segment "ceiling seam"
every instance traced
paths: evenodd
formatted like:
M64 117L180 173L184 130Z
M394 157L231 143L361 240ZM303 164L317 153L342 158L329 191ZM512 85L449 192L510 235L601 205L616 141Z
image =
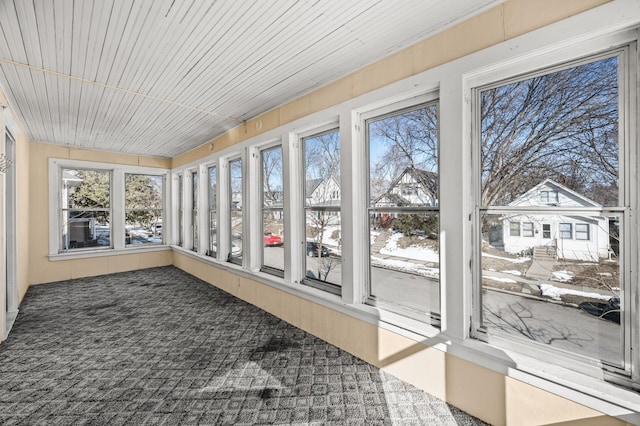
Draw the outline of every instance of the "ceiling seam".
M5 58L0 58L0 62L5 63L43 73L78 81L100 87L121 92L172 105L178 107L194 111L208 115L215 116L241 123L245 123L245 120L238 118L217 113L177 102L154 96L145 94L127 89L74 76L43 68L15 61Z

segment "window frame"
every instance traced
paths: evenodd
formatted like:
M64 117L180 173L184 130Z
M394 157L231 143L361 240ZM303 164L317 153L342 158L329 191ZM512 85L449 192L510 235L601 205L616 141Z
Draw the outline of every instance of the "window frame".
M133 174L163 176L162 212L163 218L167 218L168 205L167 196L169 190L166 184L171 173L169 169L98 162L51 157L48 161L49 191L49 204L51 212L57 212L49 215L49 230L48 259L53 260L59 260L92 257L144 251L167 250L167 242L171 236L171 229L163 229L163 243L159 244L131 245L126 245L125 240L125 174ZM110 190L111 221L110 230L111 245L107 247L94 247L69 251L62 251L61 225L60 221L62 181L62 169L81 169L109 171L111 175ZM163 228L168 227L163 219Z
M279 269L274 267L265 265L264 260L264 251L266 247L263 240L265 234L264 227L264 218L265 212L280 212L283 219L283 229L282 242L281 246L283 250L287 242L287 222L285 214L285 204L286 196L284 191L285 183L285 178L284 173L285 165L284 146L280 140L276 143L259 146L259 159L260 168L259 177L260 199L260 213L261 217L259 229L260 246L262 247L260 258L260 271L277 277L284 278L287 267L286 257L283 252L283 269ZM274 151L280 149L282 164L282 205L279 207L267 207L265 203L264 194L264 160L263 153Z
M210 257L217 259L217 247L214 255L212 234L214 230L216 235L216 244L218 239L219 219L218 215L219 207L218 208L219 202L219 165L216 163L209 163L205 165L207 178L207 216L208 220L207 231L207 249L205 254ZM215 194L212 190L211 179L211 171L214 169L215 183ZM212 223L215 223L215 228L212 228ZM212 194L213 196L213 203L212 200Z
M164 208L165 204L166 184L166 175L155 174L145 173L133 173L125 172L124 176L125 180L124 189L126 196L126 181L127 175L137 175L157 177L161 177L161 186L162 184L161 193L162 200L161 205L164 207L161 207L161 215L165 213ZM125 225L126 223L126 215L127 211L133 210L142 211L155 210L159 210L150 208L146 209L139 208L135 209L128 209L126 205L126 197L125 202L124 208L125 212ZM152 243L148 243L148 245L160 245L165 244L165 231L163 228L163 231L160 242ZM164 218L163 218L162 228L166 227ZM126 238L125 243L127 247L133 247L133 244L126 244Z
M640 361L631 359L631 348L639 341L637 325L637 319L640 314L637 303L631 303L638 291L633 288L631 277L638 274L629 270L630 260L637 258L638 248L633 236L638 234L638 229L630 219L631 210L637 209L637 198L630 189L637 187L637 180L631 170L638 170L638 164L632 161L636 153L630 140L635 140L636 134L628 121L634 114L637 105L633 100L636 92L630 83L638 73L637 58L637 38L635 30L632 37L624 31L612 38L621 40L614 43L604 41L599 48L580 49L570 55L557 53L563 49L549 53L544 61L534 61L528 58L483 72L468 78L466 82L470 96L469 109L469 122L472 129L469 141L472 151L472 178L474 182L473 195L474 200L473 229L480 229L480 215L487 213L512 214L514 210L500 206L483 206L481 202L481 180L478 176L481 165L480 121L478 116L480 91L514 82L615 56L619 58L618 72L619 78L619 175L620 198L617 206L609 207L578 208L540 207L534 209L536 213L565 214L582 214L602 216L617 216L621 222L620 227L625 229L624 254L620 260L620 282L625 296L623 302L624 320L623 345L621 367L612 367L608 363L575 353L567 353L549 346L537 347L537 344L494 336L490 338L482 326L481 271L480 251L481 243L478 230L472 233L473 244L471 276L472 304L469 337L519 353L536 354L543 361L560 367L598 377L631 388L640 388ZM532 210L518 209L525 213Z
M228 241L226 241L227 249L227 255L224 259L226 262L242 266L244 262L246 249L245 244L247 240L245 237L245 231L247 228L247 219L245 215L246 209L246 187L247 183L246 168L246 159L241 155L225 158L225 163L227 166L227 189L229 212L228 222L226 226L228 226ZM240 256L233 256L233 241L232 218L231 212L233 211L233 188L232 163L240 162L241 178L241 209L240 214L243 232L241 237L242 245L240 249ZM222 247L219 244L218 249Z
M336 213L340 216L341 230L342 228L342 198L338 206L307 206L306 197L306 171L307 165L305 153L305 140L333 133L338 133L338 139L342 137L340 125L337 122L332 124L319 127L313 129L297 135L298 142L300 147L300 153L301 175L300 179L301 203L301 234L302 238L301 247L305 247L299 253L303 266L300 281L303 285L321 290L328 293L340 296L342 295L342 276L340 285L334 283L313 278L306 276L307 265L306 250L307 239L306 234L306 228L308 213L310 211L320 213ZM340 155L339 170L342 175L342 151ZM340 261L342 265L344 256L341 256ZM342 181L337 183L342 186ZM341 143L338 149L342 149Z
M439 312L430 312L426 315L410 308L398 305L390 301L378 299L372 294L372 275L371 244L369 224L371 215L377 213L385 213L409 215L416 214L435 215L438 220L438 235L441 231L440 203L442 183L441 168L440 104L439 89L427 91L417 96L409 98L399 102L394 102L361 114L360 119L363 137L364 171L365 175L363 192L366 196L365 216L363 222L367 228L366 233L368 237L366 243L366 269L364 292L364 303L400 315L422 322L438 329L441 325L442 299L443 290L441 277L442 271L442 256L440 239L438 240L439 272L437 282L439 296L436 302L439 308ZM437 126L438 138L437 149L438 193L436 202L434 206L419 206L373 207L370 202L370 180L371 176L370 163L370 147L369 122L378 121L431 106L435 106L437 110ZM400 185L401 195L416 195L418 191L416 185Z
M588 223L575 223L574 226L574 239L580 241L591 241L591 225ZM579 228L583 228L582 227L586 228L583 230L579 230ZM579 236L586 235L586 238L581 237Z

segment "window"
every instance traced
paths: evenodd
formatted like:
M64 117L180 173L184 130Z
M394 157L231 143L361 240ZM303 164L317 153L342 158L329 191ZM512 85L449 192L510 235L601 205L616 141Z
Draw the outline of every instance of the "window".
M522 225L522 236L525 237L533 237L534 235L534 224L531 222L523 222Z
M192 245L191 250L197 252L199 248L199 243L198 216L198 176L199 176L197 171L193 171L191 174L192 179L191 180L192 185L191 190L191 223Z
M590 229L589 224L580 223L576 223L578 224L575 224L575 239L578 240L590 240Z
M520 235L520 222L509 222L509 235L511 236L515 236L519 237Z
M125 245L156 244L163 242L162 232L163 216L163 176L159 175L131 174L125 174Z
M229 262L242 264L243 242L243 182L242 159L236 159L229 162L229 175L230 189L229 193L230 217L230 245L228 257Z
M562 239L572 239L572 224L570 223L559 223L559 238Z
M305 277L303 283L339 294L341 283L341 226L340 199L331 197L332 193L339 196L340 184L340 139L338 130L332 130L307 137L302 139L305 180L305 196L304 207L306 246Z
M432 102L368 119L365 126L369 158L369 194L368 219L370 231L369 255L370 259L369 303L424 321L432 320L438 326L440 313L439 294L440 261L438 196L439 192L438 149L438 102Z
M61 197L61 209L62 251L91 248L106 247L112 247L112 228L111 219L112 215L111 202L111 172L107 170L101 170L62 168L61 173L61 182L62 186Z
M284 265L284 246L285 241L284 230L284 196L283 187L284 183L283 174L283 153L282 146L261 150L262 186L262 228L263 246L262 269L283 277Z
M209 223L209 248L207 252L208 256L216 257L217 253L217 169L214 165L208 168L209 187L208 190L208 201Z
M559 200L558 195L558 191L556 190L542 190L544 191L540 191L540 199L541 203L558 203Z
M178 245L183 247L184 241L184 211L183 213L184 205L184 195L183 180L183 176L181 173L178 177Z
M102 250L142 250L163 244L164 240L163 224L164 214L164 185L168 170L146 167L126 166L76 160L50 158L49 163L49 179L50 205L53 213L49 215L49 256L55 259L59 256L69 258L104 256L106 253L93 253Z
M528 352L533 347L543 348L543 354L550 354L546 360L571 368L577 368L576 359L587 365L597 365L621 381L632 374L628 312L628 296L631 284L628 260L624 261L629 245L629 201L625 195L631 186L629 173L622 173L621 164L635 165L634 158L619 158L626 153L622 106L626 104L620 90L624 85L627 49L623 48L609 53L475 88L474 115L478 137L477 174L477 247L483 247L475 254L478 268L474 295L478 311L474 319L473 336L501 347ZM540 295L534 299L516 289L529 285L519 277L525 276L532 263L530 258L517 256L524 251L531 252L533 243L523 244L516 236L514 222L504 219L513 216L527 217L527 222L523 223L523 236L529 236L534 227L542 229L548 266L549 276L539 282ZM503 241L486 241L491 225L501 222L510 229ZM557 206L559 192L542 189L551 182L567 189L572 205ZM590 241L590 222L598 229L598 241ZM501 274L507 267L511 276L507 284ZM530 202L539 193L543 206ZM551 238L552 223L557 229L557 238ZM613 255L610 249L615 243L617 248ZM576 223L575 218L584 218L583 223ZM590 287L598 296L589 295Z

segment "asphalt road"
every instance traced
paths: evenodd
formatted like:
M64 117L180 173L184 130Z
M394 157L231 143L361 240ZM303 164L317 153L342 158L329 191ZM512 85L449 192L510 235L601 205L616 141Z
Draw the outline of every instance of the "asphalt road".
M616 364L622 359L621 334L621 326L613 322L593 317L577 308L514 294L485 290L483 294L483 321L490 334L515 337L520 339L537 341L542 344ZM382 268L374 267L373 272L372 294L379 300L420 311L439 313L439 286L437 281L417 275ZM283 249L278 247L267 247L264 252L266 265L283 265ZM340 285L341 266L339 262L334 265L329 274L327 280ZM318 261L322 262L328 260L306 257L307 270L317 274Z

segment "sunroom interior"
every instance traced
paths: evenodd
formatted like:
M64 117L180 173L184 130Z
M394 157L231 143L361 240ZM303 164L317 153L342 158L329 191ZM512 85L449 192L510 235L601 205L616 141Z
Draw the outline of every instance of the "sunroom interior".
M634 0L489 0L385 2L318 2L124 2L113 0L101 2L0 2L1 240L0 331L6 340L30 285L172 265L278 317L491 424L640 424L640 335L638 143L638 116L640 3Z

